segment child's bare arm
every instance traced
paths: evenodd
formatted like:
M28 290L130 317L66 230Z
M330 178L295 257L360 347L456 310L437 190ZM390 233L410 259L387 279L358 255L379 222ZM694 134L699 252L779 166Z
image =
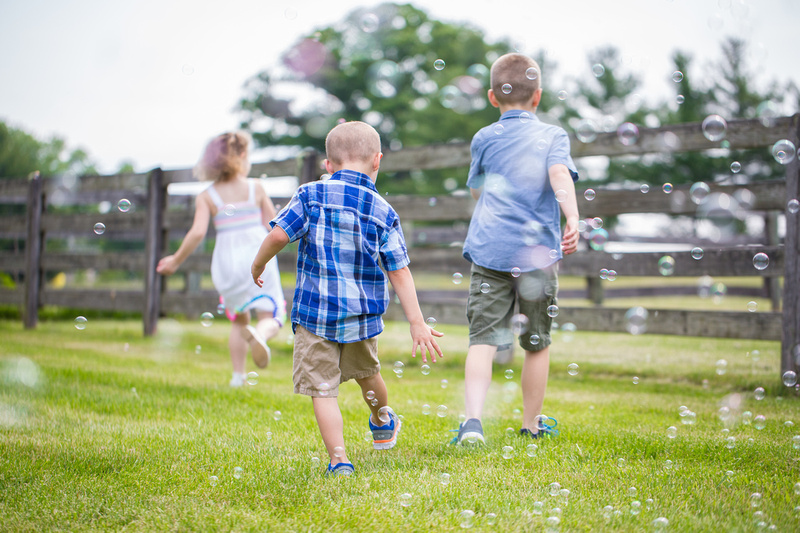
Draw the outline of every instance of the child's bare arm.
M578 229L579 215L574 184L572 177L566 165L558 164L549 168L549 178L551 186L557 197L562 212L566 219L566 223L562 240L562 250L565 255L569 255L577 250L577 245L579 236Z
M195 213L192 226L184 238L179 248L174 254L166 256L160 260L156 268L158 273L167 276L173 274L186 259L197 247L201 243L207 232L209 222L211 218L209 200L202 194L197 197L196 204Z
M410 329L412 340L412 357L416 357L418 349L422 352L423 362L427 362L427 355L430 355L432 362L436 362L436 356L443 357L442 351L434 338L443 336L443 334L427 326L424 319L419 305L412 275L408 267L386 272L393 288L399 299L405 315L410 324Z
M285 231L279 226L275 226L265 238L262 243L256 255L253 263L251 267L251 273L254 281L259 287L263 287L263 281L260 277L264 270L267 263L282 249L288 244L289 238Z

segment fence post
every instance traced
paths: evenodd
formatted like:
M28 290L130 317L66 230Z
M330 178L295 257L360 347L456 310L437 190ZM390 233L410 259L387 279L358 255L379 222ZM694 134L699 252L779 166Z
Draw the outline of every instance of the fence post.
M298 164L299 185L312 182L317 180L319 176L318 155L317 151L311 148L305 150L300 154Z
M764 278L764 287L771 302L771 310L778 313L781 309L780 279L776 276L769 276ZM765 215L765 232L768 246L776 246L780 244L778 229L778 220L779 212L773 211L768 211Z
M42 279L41 262L44 243L42 224L42 217L44 209L44 196L43 179L37 170L29 176L29 181L26 216L27 238L25 253L26 260L25 275L25 286L23 319L25 329L34 329L38 322L38 312Z
M784 278L782 340L781 351L781 374L791 370L797 372L800 365L800 213L790 213L787 209L786 214L786 231L784 249L784 259L785 269ZM786 169L786 193L785 201L792 199L800 199L800 162L796 156ZM792 118L788 139L797 146L800 141L800 114L795 114Z
M145 307L143 311L144 335L151 336L156 332L161 303L161 277L155 270L159 259L164 247L164 214L166 206L166 187L163 182L163 171L159 168L152 170L148 178L147 203L147 220L145 236Z

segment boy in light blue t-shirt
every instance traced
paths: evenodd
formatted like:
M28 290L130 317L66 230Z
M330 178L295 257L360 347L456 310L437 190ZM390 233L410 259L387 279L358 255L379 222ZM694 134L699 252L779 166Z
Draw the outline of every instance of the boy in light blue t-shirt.
M491 68L491 89L487 92L490 103L502 113L499 121L482 129L474 136L471 146L472 159L467 183L477 201L463 250L464 257L472 263L470 288L467 312L470 329L470 344L465 366L465 410L467 420L460 426L458 443L484 443L481 415L491 379L493 359L498 347L511 344L515 332L525 353L521 377L523 397L523 420L520 434L533 438L556 433L552 423L542 419L541 413L548 376L551 317L547 308L556 304L558 260L577 250L579 217L574 184L578 177L571 157L568 135L562 128L542 123L535 114L542 95L540 68L533 59L513 52L498 58ZM562 212L567 220L562 237L560 224ZM519 314L514 315L515 305L519 305Z

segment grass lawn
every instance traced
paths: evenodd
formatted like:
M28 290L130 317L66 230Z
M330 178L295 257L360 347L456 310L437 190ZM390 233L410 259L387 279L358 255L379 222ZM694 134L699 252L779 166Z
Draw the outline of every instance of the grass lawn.
M628 335L587 332L556 333L544 413L559 420L560 437L531 444L507 432L521 424L520 353L508 368L496 367L485 414L486 447L472 450L447 445L463 408L463 366L467 344L465 327L441 326L446 357L426 376L411 358L407 324L390 323L379 344L392 404L404 420L397 448L376 452L365 438L367 411L354 384L343 385L339 400L344 414L348 454L358 470L350 479L329 479L322 476L327 461L308 398L292 394L289 328L273 344L273 362L253 386L229 389L228 325L218 318L210 328L197 321L161 320L158 336L143 339L140 320L90 319L82 331L68 321L44 321L33 331L24 331L18 321L0 320L0 529L7 531L95 530L136 531L416 531L472 529L490 531L654 531L666 524L669 531L797 531L800 527L800 416L797 392L780 383L778 342ZM391 372L396 360L406 363L402 379ZM679 415L681 405L696 413L696 421ZM579 364L577 376L567 374L569 363ZM717 373L719 359L728 361L723 375ZM765 399L755 399L755 388L765 388Z

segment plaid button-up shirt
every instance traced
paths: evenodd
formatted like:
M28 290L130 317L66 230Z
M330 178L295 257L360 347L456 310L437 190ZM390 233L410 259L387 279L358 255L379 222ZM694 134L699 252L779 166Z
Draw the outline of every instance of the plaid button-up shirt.
M306 184L300 187L287 205L270 224L281 227L287 234L291 242L298 240L297 281L291 316L293 328L298 324L320 337L339 343L355 342L376 336L383 331L382 316L389 302L386 277L380 265L388 271L398 270L408 265L409 259L398 215L387 201L380 196L369 176L350 170L340 170L327 180Z

